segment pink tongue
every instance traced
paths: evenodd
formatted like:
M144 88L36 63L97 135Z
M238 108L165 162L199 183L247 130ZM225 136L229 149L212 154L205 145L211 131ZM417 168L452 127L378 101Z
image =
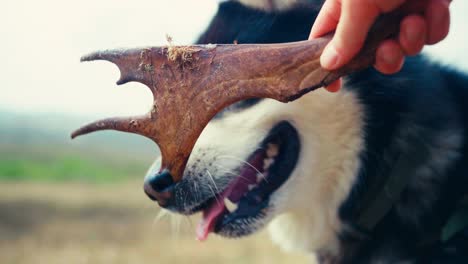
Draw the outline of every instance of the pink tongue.
M207 239L209 233L213 232L216 223L218 219L226 209L225 208L223 201L223 197L219 197L217 201L213 202L210 206L203 211L203 215L201 220L197 227L196 233L198 241L203 241Z
M198 241L203 241L207 239L209 233L213 232L218 219L227 209L224 204L224 198L228 197L232 201L237 202L248 190L248 184L256 184L256 178L257 170L248 165L242 170L241 175L232 182L227 188L227 189L217 196L215 201L210 204L203 212L202 218L197 227L196 233ZM259 153L251 160L251 164L257 168L261 168L264 156L263 153Z
M203 241L207 239L208 235L213 231L217 222L219 218L227 209L224 204L224 200L227 196L231 201L239 201L241 197L248 189L247 185L253 183L251 182L239 177L223 192L217 196L215 201L210 204L203 212L202 218L197 227L196 233L198 241ZM252 169L248 168L244 171L253 171Z

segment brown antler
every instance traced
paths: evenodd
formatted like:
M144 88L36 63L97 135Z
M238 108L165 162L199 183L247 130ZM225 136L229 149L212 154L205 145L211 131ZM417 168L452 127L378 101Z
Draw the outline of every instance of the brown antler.
M139 134L151 139L159 145L162 156L162 169L169 169L175 183L181 179L186 164L195 143L205 126L218 111L235 102L250 98L271 98L283 102L295 100L304 94L315 89L329 84L340 77L367 67L373 64L376 47L383 40L394 36L398 33L400 20L404 16L416 10L421 10L419 5L426 5L424 0L417 3L405 6L397 11L382 16L372 28L362 52L349 63L337 71L327 71L320 67L319 58L323 49L330 40L331 36L314 40L282 44L254 45L214 45L174 46L97 52L84 57L81 61L105 60L113 62L119 67L121 74L118 84L134 81L142 83L149 87L153 94L154 100L153 107L147 115L125 118L113 118L95 122L79 129L72 134L72 138L81 135L99 130L111 129Z

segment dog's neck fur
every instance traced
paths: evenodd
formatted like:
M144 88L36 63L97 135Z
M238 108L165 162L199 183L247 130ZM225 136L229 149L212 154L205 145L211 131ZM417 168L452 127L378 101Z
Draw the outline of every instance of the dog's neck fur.
M271 224L270 229L273 240L285 249L297 249L309 252L317 252L322 263L341 263L346 260L371 262L391 258L398 260L417 257L412 255L427 235L439 232L464 189L460 183L464 171L453 174L452 168L466 163L460 159L464 139L460 117L451 103L452 98L440 87L413 87L413 89L432 89L429 101L438 100L449 107L418 114L417 104L426 104L426 100L411 99L415 105L410 106L401 103L402 97L389 97L382 101L378 91L390 89L403 96L405 91L388 80L382 84L380 79L370 80L368 72L351 78L351 85L337 94L331 94L321 89L294 103L297 108L307 109L307 113L296 110L295 123L299 131L304 131L313 141L304 140L302 158L308 158L310 171L297 171L290 184L299 183L290 188L301 194L281 198L288 200L288 208L279 208L284 214L277 217ZM416 142L422 143L428 156L414 164L414 171L404 175L408 180L405 190L392 205L392 209L378 223L367 237L354 236L355 215L348 213L356 211L367 189L357 187L365 180L367 188L373 179L390 177L392 171L398 170L398 159L409 159L413 155L420 155L413 151ZM451 195L446 195L443 188L450 185ZM364 121L372 115L377 119L369 123ZM410 75L406 66L402 74ZM352 87L357 85L361 88L357 90ZM425 218L430 215L431 221ZM444 123L437 122L444 119ZM433 243L426 246L432 247Z
M301 162L310 164L310 170L298 171L294 174L295 179L290 184L297 184L292 188L302 195L291 195L287 197L290 208L280 209L286 213L278 217L271 223L270 230L272 239L285 249L297 249L312 252L322 248L328 252L338 253L338 235L341 231L342 225L338 215L340 206L349 194L351 187L355 181L360 166L359 155L363 146L362 129L363 125L363 115L361 107L353 93L345 91L336 94L332 94L324 90L319 90L306 96L293 104L297 109L293 120L299 131L307 133L304 138L313 138L313 141L303 139L302 158Z

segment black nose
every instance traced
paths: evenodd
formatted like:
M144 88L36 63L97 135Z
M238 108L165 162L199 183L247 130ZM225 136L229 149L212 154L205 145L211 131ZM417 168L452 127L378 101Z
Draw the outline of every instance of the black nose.
M154 191L158 192L162 192L170 187L174 184L173 178L168 170L163 170L162 172L155 175L147 178L145 184L148 183Z
M163 171L155 175L146 178L144 184L144 190L148 197L153 200L158 202L161 207L168 207L169 203L173 196L173 190L174 182L172 176L168 170L163 170Z

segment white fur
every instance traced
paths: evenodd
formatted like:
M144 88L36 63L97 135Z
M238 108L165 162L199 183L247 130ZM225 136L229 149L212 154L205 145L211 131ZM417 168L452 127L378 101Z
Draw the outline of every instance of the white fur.
M300 0L238 0L238 1L247 6L268 11L279 11L288 9L301 2L303 2Z
M247 157L251 154L273 126L281 121L286 120L293 124L300 134L301 144L301 152L297 166L286 183L272 195L272 209L265 221L274 218L269 228L272 239L286 249L297 249L312 252L319 249L336 250L337 232L341 227L337 214L340 205L349 192L359 166L358 155L362 148L363 142L362 130L363 124L363 115L361 107L355 96L346 90L333 94L322 89L311 93L294 102L285 104L272 100L265 100L247 109L229 114L219 120L213 121L207 126L198 140L188 164L186 173L193 174L209 170L214 178L227 177L221 172L238 168Z

